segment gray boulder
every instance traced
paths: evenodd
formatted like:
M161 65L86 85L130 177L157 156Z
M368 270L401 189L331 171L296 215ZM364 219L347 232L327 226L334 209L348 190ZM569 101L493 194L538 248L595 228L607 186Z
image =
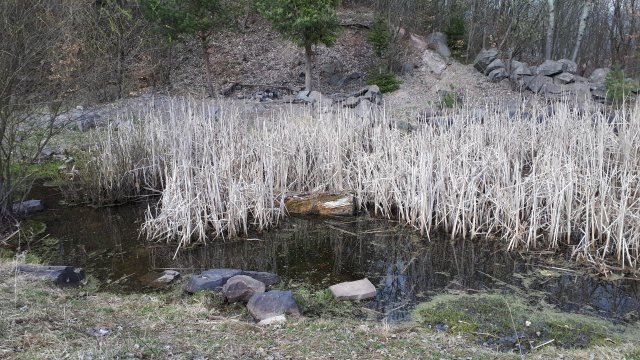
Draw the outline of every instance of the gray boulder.
M610 71L610 69L608 68L599 68L595 70L594 70L590 77L589 76L589 81L592 83L596 83L596 84L605 82L606 77Z
M57 285L79 285L85 278L85 271L81 268L76 268L68 266L48 266L28 264L21 264L16 266L16 272L23 273L39 278L52 281Z
M489 80L490 81L494 83L500 82L500 81L509 77L508 73L507 72L504 68L499 68L490 72L488 76Z
M330 286L329 290L335 299L342 300L360 300L374 298L377 293L375 286L366 278L361 280L349 282L345 282Z
M537 75L528 79L526 83L526 87L533 92L537 94L545 92L546 87L553 84L553 79L549 77L541 75Z
M248 302L253 295L257 293L265 293L265 284L251 277L244 275L238 275L229 279L222 288L222 293L224 297L229 303L242 302Z
M262 293L258 293L252 296L247 305L247 308L249 312L255 319L259 321L287 314L290 314L296 316L300 316L301 314L300 310L295 300L291 291L272 290L272 291Z
M374 104L379 105L382 103L382 94L378 86L376 85L370 85L366 87L367 91L362 95L362 99L368 100L369 101Z
M481 50L479 54L476 57L473 64L474 68L483 73L484 73L488 65L492 63L496 59L498 54L498 50L494 48L489 49L485 49Z
M554 77L554 82L557 84L566 84L573 83L575 80L575 76L572 74L568 72L564 72L560 74L559 74Z
M437 53L431 50L425 50L422 56L422 61L425 66L429 69L429 71L437 76L439 76L443 74L447 67L446 61Z
M505 67L505 65L503 61L499 59L496 59L490 63L486 68L484 73L486 74L484 75L488 75L493 71L499 69L504 69Z
M563 71L564 67L565 66L561 63L557 61L550 60L546 60L544 63L540 64L537 68L537 74L540 75L549 76L553 76L559 74Z
M577 65L574 61L567 59L562 59L557 61L563 65L563 71L567 72L571 74L576 74L577 72Z
M451 56L451 52L447 44L447 36L440 32L435 32L427 36L426 40L427 48L432 50L436 52L445 59L447 59Z
M344 108L345 107L352 108L356 107L360 102L362 98L350 96L352 97L348 97L343 103Z
M16 203L13 204L13 212L17 214L23 215L27 215L43 211L45 206L41 200L27 200L22 202Z
M234 276L241 275L242 271L238 269L215 269L202 272L200 275L193 275L185 287L185 292L192 293L207 289L216 292L220 292L223 286L227 281L229 279Z
M512 60L510 66L511 64L510 72L511 70L511 75L520 76L524 76L533 75L530 69L526 63L514 60Z
M322 100L323 97L321 93L317 91L300 91L296 96L295 101L309 104L313 104L321 100Z
M275 284L279 282L280 281L280 277L276 274L268 272L246 271L242 271L241 275L249 276L250 277L261 282L267 286L270 286Z
M201 290L210 290L216 292L220 292L225 283L231 278L238 275L245 275L253 278L263 283L267 286L275 284L280 280L278 275L266 272L246 271L238 269L213 269L205 271L198 275L193 275L185 286L185 292L190 293L195 293Z

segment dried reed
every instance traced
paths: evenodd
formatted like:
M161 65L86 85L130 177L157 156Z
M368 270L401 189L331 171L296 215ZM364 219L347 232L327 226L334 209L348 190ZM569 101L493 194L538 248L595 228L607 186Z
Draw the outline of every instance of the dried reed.
M482 121L478 121L477 109L462 109L447 128L427 125L411 133L398 128L382 113L370 118L348 110L321 111L289 107L268 118L249 117L236 106L223 104L218 107L190 100L175 100L167 109L142 111L139 122L120 122L128 131L109 129L103 139L100 154L91 167L94 188L111 200L139 193L144 189L162 192L158 209L149 212L143 229L150 237L177 240L182 247L192 241L239 235L252 227L263 229L274 225L285 215L284 200L287 193L315 191L352 191L360 207L371 206L379 214L400 219L426 233L438 229L448 231L452 237L500 236L512 248L556 248L562 244L573 246L575 255L589 259L615 258L623 265L637 267L640 254L640 112L638 106L618 118L615 123L609 122L606 114L573 112L566 104L557 105L554 114L539 113L526 117L513 118L489 105L484 109Z

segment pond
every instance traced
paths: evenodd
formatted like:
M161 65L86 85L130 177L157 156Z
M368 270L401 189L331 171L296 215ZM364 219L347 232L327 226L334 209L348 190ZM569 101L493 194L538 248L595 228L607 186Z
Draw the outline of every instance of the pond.
M34 218L47 224L45 241L39 242L33 249L50 264L82 267L102 284L100 288L111 291L155 291L148 286L164 269L175 269L186 275L215 267L276 272L286 282L306 284L320 289L339 282L368 278L378 289L377 299L365 305L390 320L407 320L414 304L444 291L460 291L470 293L486 290L492 290L525 296L532 304L543 300L565 311L595 314L623 322L636 321L640 316L640 280L627 278L610 281L586 275L575 270L556 268L543 264L537 256L505 251L498 241L452 239L442 235L423 236L394 221L367 217L310 217L285 219L277 229L252 235L247 239L231 241L217 241L176 252L176 244L149 242L138 234L147 205L141 204L102 208L61 206L59 193L55 188L39 187L32 191L32 196L44 200L47 210Z

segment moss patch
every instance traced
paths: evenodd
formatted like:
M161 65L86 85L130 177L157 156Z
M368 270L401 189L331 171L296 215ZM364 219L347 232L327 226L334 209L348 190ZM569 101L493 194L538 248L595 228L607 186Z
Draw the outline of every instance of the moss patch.
M501 350L515 350L530 351L545 343L562 348L583 348L618 342L625 336L621 328L605 320L583 315L562 313L545 304L530 305L515 297L494 294L466 295L447 294L435 297L432 301L421 304L414 310L413 317L416 322L430 328L454 334L463 333L480 342Z

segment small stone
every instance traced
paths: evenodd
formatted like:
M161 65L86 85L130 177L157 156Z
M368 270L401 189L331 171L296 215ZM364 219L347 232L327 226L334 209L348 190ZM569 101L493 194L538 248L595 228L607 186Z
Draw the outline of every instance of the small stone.
M329 289L334 298L341 300L360 300L373 298L376 296L377 292L374 285L366 278L361 280L349 282L345 282L330 286Z
M280 315L272 317L259 321L258 325L270 325L281 324L286 322L286 316L284 315Z
M155 280L155 282L163 284L168 284L180 278L181 274L179 272L172 270L164 270L162 274L159 278Z
M247 305L247 309L252 316L259 321L262 320L286 314L289 314L300 317L301 313L291 291L273 290L263 293L257 293L251 297Z
M531 322L527 320L526 322L525 320L525 325L526 327L530 327L532 324Z
M22 202L13 204L13 212L24 215L32 214L38 212L44 211L44 203L40 200L27 200Z

